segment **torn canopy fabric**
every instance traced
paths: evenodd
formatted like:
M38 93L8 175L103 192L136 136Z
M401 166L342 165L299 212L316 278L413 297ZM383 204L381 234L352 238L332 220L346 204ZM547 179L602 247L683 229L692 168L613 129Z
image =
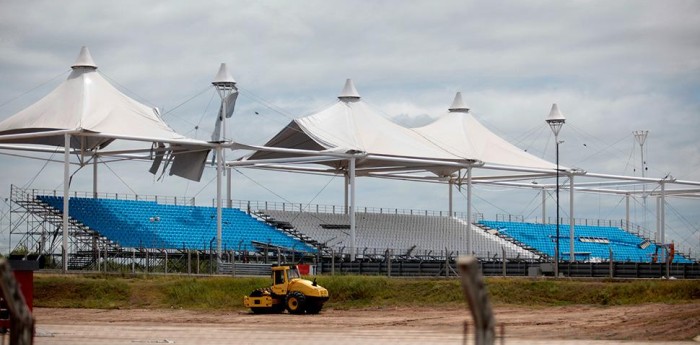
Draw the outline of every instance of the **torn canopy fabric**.
M235 106L236 101L238 96L238 91L236 90L233 92L224 99L224 101L220 107L217 118L216 117L215 127L211 137L211 141L217 142L222 140L221 135L221 129L224 118L231 118L233 114ZM226 106L226 114L224 114L224 102Z
M198 148L197 147L173 145L173 150L171 154L174 158L170 171L170 175L176 175L191 180L200 181L202 176L208 154L210 150Z

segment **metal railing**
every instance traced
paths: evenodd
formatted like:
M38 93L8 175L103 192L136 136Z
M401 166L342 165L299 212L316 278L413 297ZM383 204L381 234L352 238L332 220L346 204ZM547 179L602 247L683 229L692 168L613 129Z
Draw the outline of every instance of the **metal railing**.
M160 195L140 194L118 193L113 193L99 192L97 193L81 191L72 191L69 197L92 198L141 201L152 201L162 204L175 205L192 206L196 205L194 197L178 196L166 196ZM63 192L55 190L32 189L26 191L33 196L43 195L50 196L63 196Z

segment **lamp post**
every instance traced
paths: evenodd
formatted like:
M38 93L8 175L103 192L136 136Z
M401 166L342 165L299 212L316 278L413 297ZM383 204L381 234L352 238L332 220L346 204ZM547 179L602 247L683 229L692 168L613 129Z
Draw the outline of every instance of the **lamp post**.
M219 114L221 125L223 129L223 135L217 138L211 140L217 140L221 142L226 141L226 118L229 117L229 109L227 109L227 102L232 101L231 105L232 107L237 97L237 91L236 82L229 72L225 63L222 63L219 70L212 83L215 87L222 100L221 110ZM217 233L216 237L217 245L217 251L216 256L217 268L221 263L222 239L222 200L221 181L225 162L224 151L220 143L216 147L217 179L217 198L216 202L217 212ZM229 170L227 177L228 177L227 192L227 200L230 201L231 197L231 179L231 174ZM230 208L230 202L226 202Z
M640 146L641 160L641 175L644 179L646 168L646 163L644 159L644 149L643 147L649 131L647 130L634 130L633 134L637 142ZM643 212L643 227L648 229L647 222L647 204L646 187L646 183L643 183L642 186Z
M559 144L558 135L565 122L565 118L560 112L556 103L553 103L549 116L545 120L550 127L555 136L556 154L556 238L555 261L554 271L557 278L559 275L559 268L558 268L560 253L559 243L560 231L560 215L559 211L560 207L559 202ZM573 253L569 254L573 256Z

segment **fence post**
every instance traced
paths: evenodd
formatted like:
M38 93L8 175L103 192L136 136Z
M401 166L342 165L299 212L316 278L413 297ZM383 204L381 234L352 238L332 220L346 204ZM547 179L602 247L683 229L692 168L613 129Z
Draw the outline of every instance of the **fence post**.
M506 256L506 252L504 247L502 247L502 258L503 262L502 267L502 273L503 277L506 277L507 275L507 267Z
M484 283L477 259L471 255L467 257L459 257L457 263L461 278L461 285L466 300L467 300L474 324L475 334L474 333L475 344L480 345L493 345L495 341L495 320L492 309L487 290Z
M445 277L449 277L449 255L447 248L445 250Z
M188 248L187 253L187 272L189 276L191 273L191 252Z
M96 270L101 273L101 263L100 261L102 253L101 248L100 250L99 245L95 238L93 236L93 256L94 262L96 266ZM96 250L97 258L96 256L96 259L94 255Z
M609 248L609 259L610 263L609 272L609 277L612 278L614 277L614 266L613 257L614 259L612 248Z
M387 251L385 251L387 266L387 276L390 277L391 277L392 272L392 259L393 249L387 249Z
M333 277L335 270L335 253L334 248L331 247L331 274Z
M107 264L108 254L108 246L105 240L105 245L104 262L104 272L107 273L108 268Z

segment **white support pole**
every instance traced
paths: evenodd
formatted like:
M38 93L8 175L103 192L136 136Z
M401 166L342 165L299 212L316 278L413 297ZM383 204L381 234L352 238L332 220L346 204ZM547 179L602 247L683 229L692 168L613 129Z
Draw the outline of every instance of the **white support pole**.
M350 179L349 181L349 175L346 173L344 177L344 214L348 214L349 212L348 206L349 188Z
M560 245L560 198L559 200L560 193L559 176L560 178L559 163L559 146L558 135L559 134L555 133L556 160L557 169L556 172L556 238L555 261L554 269L555 273L555 277L559 278L559 265L561 256Z
M452 217L453 215L453 182L451 178L450 179L448 182L448 195L449 201L448 208L449 216Z
M221 122L222 136L218 139L222 142L228 142L227 133L227 117L228 113L227 108L227 100L230 95L237 91L236 83L232 76L229 73L226 64L222 63L219 70L212 83L215 87L221 99L221 111L219 114ZM226 174L227 178L227 188L227 203L228 207L231 207L231 172L229 168L224 171L224 167L216 167L222 171L217 173L220 180L222 174ZM226 161L225 152L221 146L217 146L217 159L222 161L224 165ZM221 249L219 246L217 256L219 263L221 252L220 254ZM221 195L218 196L221 200Z
M570 253L570 263L575 262L575 242L574 244L575 233L574 200L574 175L570 174L569 178L570 210Z
M226 97L230 94L230 90L225 88L221 91L223 92L222 101L222 112L221 116L223 116L222 121L222 141L227 141L227 125L226 127L227 119L226 115L227 113L227 106ZM230 209L231 189L231 184L230 169L223 170L222 166L222 173L226 173L227 177L226 183L227 197L227 204ZM220 261L221 244L219 235L217 242L217 267L219 267ZM221 149L217 152L217 158L225 164L226 160L225 155L225 150ZM221 175L217 178L220 179Z
M222 179L223 167L222 146L218 144L216 148L217 160L217 171L216 186L217 190L216 199L216 205L217 209L216 216L217 234L216 232L217 251L216 255L217 265L217 271L220 266L221 262L222 236Z
M665 181L661 181L660 184L661 189L660 204L660 217L659 215L660 223L660 241L663 245L665 242Z
M542 224L546 224L546 189L544 188L542 188L541 193L542 193L541 197L542 201L541 200L542 218Z
M227 166L226 170L227 180L227 204L226 202L227 208L232 208L232 183L231 168Z
M94 155L93 156L93 198L98 198L98 155L96 154Z
M626 193L625 195L626 203L626 217L625 230L630 231L630 193Z
M466 234L467 250L467 255L472 255L474 249L472 243L471 237L472 227L472 168L470 165L467 169L467 230Z
M354 157L350 159L350 174L349 178L350 188L350 210L349 214L350 218L351 236L351 262L355 262L356 248L356 230L355 213L356 207L355 200L356 202L355 193L355 164L356 162Z
M663 240L661 239L660 218L660 196L657 196L656 199L656 233L655 238L658 243L662 243L663 245Z
M64 179L63 202L62 249L63 273L67 273L68 269L68 238L69 234L68 230L69 222L69 200L70 186L69 182L70 178L70 142L71 138L70 134L64 134Z

